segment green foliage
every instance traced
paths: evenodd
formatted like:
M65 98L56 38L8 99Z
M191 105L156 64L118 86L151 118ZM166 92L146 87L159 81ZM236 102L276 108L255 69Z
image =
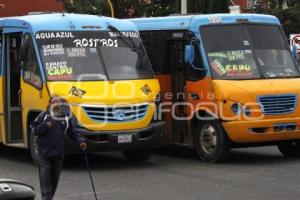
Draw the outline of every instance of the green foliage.
M142 2L138 0L110 0L112 1L115 12L115 17L120 18L124 18L139 17L144 15L145 13L146 8Z
M270 0L270 6L271 10L282 9L283 9L285 3L286 1L286 6L291 7L293 7L300 4L299 0Z
M147 7L145 11L146 16L166 16L172 14L178 13L179 7L178 2L177 2L174 0L152 0L150 4L144 6L146 6Z
M180 13L180 0L152 0L148 1L142 0L111 0L113 4L115 12L116 17L119 18L137 17L146 16L166 16L172 14ZM110 10L108 4L106 0L73 0L71 4L70 0L64 0L65 7L68 12L81 13L85 13L101 15L110 16ZM228 4L229 0L188 0L188 13L221 13L228 12Z
M228 12L228 8L229 2L228 0L188 0L188 13L224 13ZM180 13L180 0L154 0L148 5L150 9L147 9L147 15L150 16L164 16L172 14Z
M208 8L205 13L228 13L229 9L229 1L227 0L210 0L208 4Z
M147 1L143 0L110 0L112 1L115 13L115 17L120 18L126 18L148 16L166 16L172 14L180 13L180 0L151 0ZM287 34L294 33L300 33L300 0L286 0L287 5L286 6L285 4L285 0L270 0L270 9L265 9L259 6L252 10L252 12L276 15L280 19ZM72 4L70 0L64 0L65 5L67 12L95 14L98 15L111 16L107 0L73 0ZM228 11L229 0L188 0L188 13L227 13ZM288 9L284 8L288 5Z
M88 14L99 15L110 15L110 11L107 2L104 0L73 0L71 4L70 2L72 1L66 0L63 1L66 10L67 12L76 13Z
M271 13L279 18L285 31L287 34L296 33L300 33L300 5L299 5L286 9L277 9L272 11Z
M281 0L270 0L270 8L268 9L259 8L255 10L252 10L252 12L259 13L264 13L274 15L278 17L281 22L284 29L287 35L293 33L300 33L300 1L298 0L285 0L287 1Z

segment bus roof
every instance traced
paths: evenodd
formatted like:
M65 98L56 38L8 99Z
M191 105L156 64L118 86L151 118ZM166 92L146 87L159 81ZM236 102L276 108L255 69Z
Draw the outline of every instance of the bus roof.
M145 18L130 19L130 21L134 22L137 26L139 30L182 30L189 29L191 30L196 29L200 26L212 24L217 23L227 24L231 23L235 23L239 20L247 20L254 23L261 23L280 24L279 20L274 16L269 15L253 14L205 14L201 15L177 16L176 16Z
M11 28L15 29L22 28L26 28L34 34L40 31L66 31L83 30L87 31L96 30L107 30L107 25L112 25L122 31L137 31L136 26L131 22L108 17L99 16L93 15L77 14L59 13L53 14L37 14L22 16L0 18L0 28Z

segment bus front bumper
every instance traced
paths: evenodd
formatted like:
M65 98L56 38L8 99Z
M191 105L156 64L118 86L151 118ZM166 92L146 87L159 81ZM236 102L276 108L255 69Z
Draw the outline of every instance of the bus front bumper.
M238 143L267 142L272 142L290 140L296 140L300 139L300 117L296 118L289 118L271 119L267 119L248 121L239 121L223 122L222 124L224 129L231 141Z
M165 122L160 121L151 123L148 127L140 129L120 131L95 131L81 130L81 134L83 138L85 138L87 145L87 151L90 152L116 151L133 150L152 148L155 148L161 146L163 142L166 125ZM78 146L68 138L66 140L66 153L77 153L81 151Z

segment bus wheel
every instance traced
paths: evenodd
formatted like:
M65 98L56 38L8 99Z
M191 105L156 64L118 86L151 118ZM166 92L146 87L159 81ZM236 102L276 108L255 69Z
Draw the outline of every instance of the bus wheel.
M153 149L141 149L139 150L133 150L127 151L123 151L124 156L128 161L132 162L136 162L140 163L145 162L150 158L153 152Z
M38 163L38 149L37 140L37 136L35 136L31 131L30 133L30 152L33 162L37 167Z
M220 121L214 120L208 120L210 121L206 121L198 122L196 127L195 134L195 146L199 156L202 160L206 162L217 163L225 161L228 156L230 152L231 146L230 141L228 137L219 122Z
M289 157L300 157L300 141L286 141L288 142L283 142L285 143L278 144L278 148L279 150L284 156Z

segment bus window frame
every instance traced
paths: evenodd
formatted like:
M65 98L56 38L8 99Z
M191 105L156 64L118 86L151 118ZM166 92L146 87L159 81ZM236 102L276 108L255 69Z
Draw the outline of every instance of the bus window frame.
M258 22L254 22L246 21L248 22L232 23L212 24L200 25L198 29L199 31L200 37L202 42L201 43L202 46L204 51L206 60L208 64L209 71L213 80L215 78L212 72L212 68L210 63L207 51L205 47L205 42L203 39L201 29L205 27L218 26L233 26L247 24L256 25L260 25L275 26L278 28L285 38L285 46L286 44L288 48L289 47L288 40L287 42L286 36L282 28L279 24L272 23L268 23L262 22L263 23ZM217 80L233 80L237 81L244 80L253 80L272 79L280 79L284 77L268 77L270 78L263 77L263 75L261 73L261 68L258 61L257 57L255 56L254 59L260 73L260 78L254 78L232 79L215 79ZM292 59L296 67L300 74L300 70L295 60L296 59ZM252 50L254 55L256 54L256 52L251 41L251 45L250 46ZM249 36L249 40L252 41L252 38L248 35L250 34L247 30L246 33L248 38ZM296 78L293 76L291 77L286 77L289 78Z
M37 48L35 43L34 38L31 33L27 32L25 32L24 31L22 41L25 35L29 35L29 36L31 40L31 49L34 55L35 60L38 67L38 74L41 80L41 84L40 87L39 87L31 82L25 79L24 77L25 71L24 72L25 65L24 61L20 61L23 62L22 67L22 73L21 73L23 81L29 85L41 91L43 88L43 83L44 83L42 67L41 67L39 58L39 54L37 54ZM28 55L25 56L28 57Z

